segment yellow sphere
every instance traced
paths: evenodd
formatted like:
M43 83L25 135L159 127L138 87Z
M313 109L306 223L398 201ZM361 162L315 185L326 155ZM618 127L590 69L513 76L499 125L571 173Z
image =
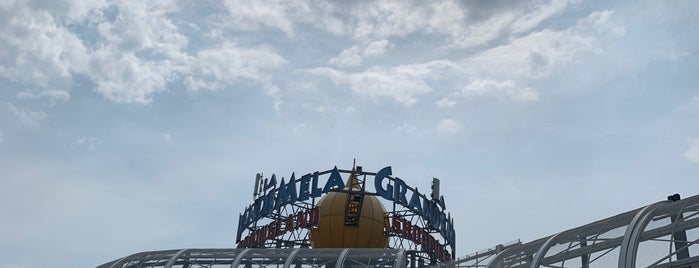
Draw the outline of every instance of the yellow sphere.
M320 215L318 227L310 232L310 237L312 248L386 248L388 244L388 236L384 233L385 223L385 210L382 204L375 196L365 195L364 198L358 226L345 226L345 211L347 200L347 193L339 192L330 192L321 198L318 203L319 210Z

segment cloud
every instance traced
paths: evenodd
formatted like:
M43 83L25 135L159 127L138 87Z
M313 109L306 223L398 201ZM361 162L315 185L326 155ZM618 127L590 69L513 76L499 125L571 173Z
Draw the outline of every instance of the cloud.
M434 90L429 86L428 80L437 78L441 75L441 71L455 68L454 64L449 61L433 61L422 64L403 65L389 68L379 67L373 67L363 72L349 73L329 68L319 68L311 69L310 74L327 77L336 84L348 85L355 94L372 98L378 98L387 97L405 106L410 106L416 103L416 96L428 93Z
M363 57L384 55L386 48L389 44L388 40L380 40L371 42L363 46L355 45L342 51L337 57L334 57L329 60L329 63L336 65L339 67L349 67L358 66L362 64L362 59Z
M100 21L96 28L104 42L98 49L90 54L90 70L85 73L97 86L96 91L104 95L107 99L118 102L147 104L151 102L154 94L165 90L167 84L177 78L177 74L188 70L187 61L188 57L182 50L186 45L188 40L168 16L177 10L177 6L171 1L148 2L132 1L122 1L117 3L115 7L118 11L115 21L105 20Z
M51 85L63 84L70 80L72 73L86 70L88 58L88 53L86 48L78 37L68 29L59 25L52 14L43 9L31 9L26 1L12 1L0 6L0 45L3 49L0 53L0 76L21 83L44 87Z
M255 30L262 26L270 27L281 31L289 35L293 35L293 30L292 13L297 8L306 9L302 7L306 4L304 1L292 1L274 0L254 1L232 0L226 0L224 4L230 16L230 23L233 27L246 30Z
M572 61L574 55L583 51L593 50L594 38L589 36L576 33L571 30L560 31L542 30L516 39L507 44L487 50L467 60L465 66L470 67L474 72L485 76L506 77L524 79L538 79L548 75L565 63Z
M440 100L435 102L436 105L440 108L450 108L455 106L457 102L449 99L446 97L445 97Z
M363 51L363 55L368 56L374 56L383 55L385 52L386 47L389 45L389 41L384 39L385 40L381 40L370 42Z
M468 60L468 65L479 66L479 73L530 79L537 79L548 75L563 65L572 61L576 55L583 52L596 51L596 36L604 25L611 25L609 18L613 12L609 11L602 12L593 12L587 17L578 21L576 25L564 30L556 31L548 29L533 32L512 40L508 43L485 51Z
M586 18L578 22L576 26L578 30L583 31L594 31L600 33L612 34L612 36L619 37L626 33L626 28L623 26L615 23L611 21L611 17L616 12L613 10L604 10L602 11L596 11L592 13Z
M35 111L29 108L18 107L11 103L6 103L8 110L13 114L19 118L22 123L28 125L33 126L37 126L40 122L46 118L47 114L42 111Z
M541 24L544 21L554 16L563 12L568 6L580 3L582 0L555 0L545 4L541 3L535 4L532 10L521 15L510 24L511 32L514 34L522 33L530 31Z
M389 97L406 106L414 104L419 96L433 91L431 81L439 82L448 77L467 85L457 91L459 96L489 96L521 102L531 102L539 100L541 94L529 85L531 81L542 79L574 61L579 54L598 51L598 39L606 34L615 35L620 27L612 22L611 17L614 11L601 11L591 13L567 28L560 30L545 29L531 32L526 32L534 29L545 19L560 13L569 5L577 3L577 1L565 1L552 6L542 6L537 9L540 14L532 14L527 20L522 19L519 34L511 37L504 44L477 52L458 61L446 60L432 61L425 63L407 64L394 67L371 67L363 71L351 73L328 68L314 68L311 73L328 77L337 84L347 84L357 94L372 97ZM360 45L354 45L330 61L341 67L361 65L362 50ZM503 20L502 30L509 31L517 17L524 16L513 11L507 14L492 16L482 21ZM444 107L449 106L449 101L443 101L437 106ZM482 37L486 40L492 37ZM420 70L415 72L407 70Z
M538 93L531 88L527 87L527 88L516 87L514 81L510 80L502 81L498 81L487 79L480 79L482 80L477 80L467 85L460 91L463 96L494 96L502 98L506 98L520 102L528 102L537 101L539 97Z
M336 65L340 67L348 67L357 66L361 65L362 60L359 47L355 45L342 51L339 55L330 59L329 63Z
M683 153L683 155L686 159L690 161L699 163L699 138L695 138L690 140L688 149Z
M276 96L279 89L264 72L271 67L279 67L285 60L268 48L245 48L229 43L215 44L208 48L198 49L188 49L189 39L178 27L172 15L180 10L175 1L143 1L94 2L97 4L31 2L16 1L0 7L0 13L5 21L0 28L0 44L4 49L0 53L0 76L39 90L19 92L18 98L47 98L54 104L59 101L67 101L70 95L63 88L72 87L74 77L86 78L95 85L94 90L109 100L117 102L147 104L151 102L155 94L167 90L170 83L182 81L192 89L206 88L217 89L231 83L251 81L259 85L272 96ZM85 28L80 35L75 31L76 25ZM228 60L226 67L217 57ZM48 89L49 85L57 89Z
M526 5L507 3L497 7L486 7L484 4L465 4L458 1L434 1L429 3L409 1L344 1L332 2L272 0L249 2L234 0L228 0L224 4L229 14L228 27L245 30L256 30L265 27L278 30L292 36L296 25L306 25L318 28L334 34L349 36L358 44L366 44L374 40L386 40L393 37L402 37L415 33L437 34L448 37L448 44L457 47L470 47L486 43L504 34L518 34L525 33L539 26L542 22L563 12L571 5L577 4L580 0L542 2ZM341 62L346 57L338 57L337 62ZM494 12L483 12L487 8ZM349 55L351 51L346 51L345 56Z
M215 48L201 50L197 54L190 72L192 73L186 78L186 82L189 88L194 90L203 89L220 89L224 85L242 81L250 81L259 82L267 91L271 95L275 95L280 88L270 82L271 78L264 71L280 67L287 62L283 57L266 47L254 48L244 48L240 47L234 43L226 42Z
M453 134L459 132L463 127L459 121L452 119L441 119L437 126L437 130L442 133L449 134Z
M45 90L38 92L25 90L17 93L16 97L20 99L40 99L44 98L49 99L51 107L58 102L64 102L70 100L70 95L67 91L61 90L53 90Z
M433 91L423 80L402 73L398 73L392 70L373 69L359 73L347 73L328 68L318 68L310 71L314 75L328 76L335 84L347 84L356 94L373 98L388 97L405 106L412 106L416 101L415 96Z
M149 104L156 94L168 90L170 84L182 82L190 89L221 89L234 83L250 83L259 86L275 99L275 103L282 103L280 89L269 73L287 63L284 57L265 45L242 45L228 41L203 46L190 46L191 33L178 27L179 2L163 0L154 2L128 1L83 3L67 1L55 2L31 2L15 1L0 7L4 23L0 30L0 45L5 48L0 54L0 77L4 77L40 91L57 90L65 92L74 85L74 77L86 78L95 85L94 91L114 102ZM595 34L623 34L623 27L612 23L613 11L595 12L569 29L534 31L545 21L563 12L579 1L558 1L528 5L506 3L486 4L466 4L450 1L424 3L405 1L380 1L328 2L273 0L250 2L229 0L222 4L229 14L222 29L211 29L225 35L225 29L258 30L262 28L276 29L291 37L297 27L314 27L333 34L352 38L353 44L328 61L339 68L361 66L365 58L384 55L391 44L391 38L404 38L416 33L430 35L453 47L471 47L497 40L505 41L503 45L483 51L476 51L456 64L463 78L462 83L486 78L500 81L511 80L526 86L528 79L541 79L573 59L579 52L595 50ZM398 71L431 62L388 67L373 67L358 73L344 73L345 79L333 81L347 84L358 94L373 97L389 97L407 106L417 102L416 96L432 91L429 80L435 77L418 77ZM54 96L52 102L64 101L64 97ZM484 8L495 12L478 13Z

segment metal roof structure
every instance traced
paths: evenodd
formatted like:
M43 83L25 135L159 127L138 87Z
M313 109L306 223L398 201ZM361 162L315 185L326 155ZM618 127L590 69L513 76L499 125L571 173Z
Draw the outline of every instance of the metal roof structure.
M452 262L438 263L434 267L500 268L574 267L579 268L606 267L630 268L639 267L679 268L699 267L699 195L680 200L679 195L673 195L662 201L526 243L517 241L461 257ZM101 265L96 268L171 268L264 267L399 267L428 265L408 261L405 249L321 249L299 248L282 249L270 248L248 249L190 249L155 251L138 253Z
M300 248L290 249L257 248L253 249L187 249L144 252L134 254L99 266L96 268L139 268L143 267L154 268L197 268L204 267L208 268L239 267L329 267L405 267L405 250L401 249L320 249Z
M597 267L616 267L620 268L649 267L676 268L699 267L699 195L680 200L680 196L676 194L663 201L555 234L526 243L514 242L464 256L452 262L441 264L440 267L497 268L580 267L586 268Z

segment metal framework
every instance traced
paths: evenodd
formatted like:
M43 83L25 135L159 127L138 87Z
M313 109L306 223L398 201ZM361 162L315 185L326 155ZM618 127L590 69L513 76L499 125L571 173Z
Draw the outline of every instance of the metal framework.
M581 268L602 267L616 267L623 268L646 267L678 268L699 267L699 195L680 200L679 195L668 196L668 200L659 202L585 225L526 243L516 241L461 257L454 261L436 265L440 267L469 267L504 268L573 267Z
M274 249L276 248L253 248L248 249L189 249L154 251L137 253L96 267L99 268L197 268L270 267L283 268L292 267L296 268L307 267L329 268L350 267L373 267L382 268L397 267L401 268L405 267L405 250L401 249L320 249L298 248Z

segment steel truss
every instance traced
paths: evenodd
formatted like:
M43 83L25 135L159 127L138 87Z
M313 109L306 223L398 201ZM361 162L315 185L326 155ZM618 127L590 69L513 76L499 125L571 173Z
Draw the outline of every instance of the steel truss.
M265 249L255 248L248 249L192 249L168 250L137 253L99 266L96 268L139 268L143 267L156 268L202 268L265 267L286 268L290 267L299 268L316 267L320 268L359 267L373 267L382 268L397 267L401 268L405 267L405 251L401 249L319 249L297 248L278 249L270 248Z
M464 256L454 261L436 265L440 267L469 267L502 268L575 267L579 268L606 267L632 268L637 267L653 267L672 268L699 267L699 195L680 200L679 195L672 195L665 201L659 202L556 234L526 243L514 242Z

